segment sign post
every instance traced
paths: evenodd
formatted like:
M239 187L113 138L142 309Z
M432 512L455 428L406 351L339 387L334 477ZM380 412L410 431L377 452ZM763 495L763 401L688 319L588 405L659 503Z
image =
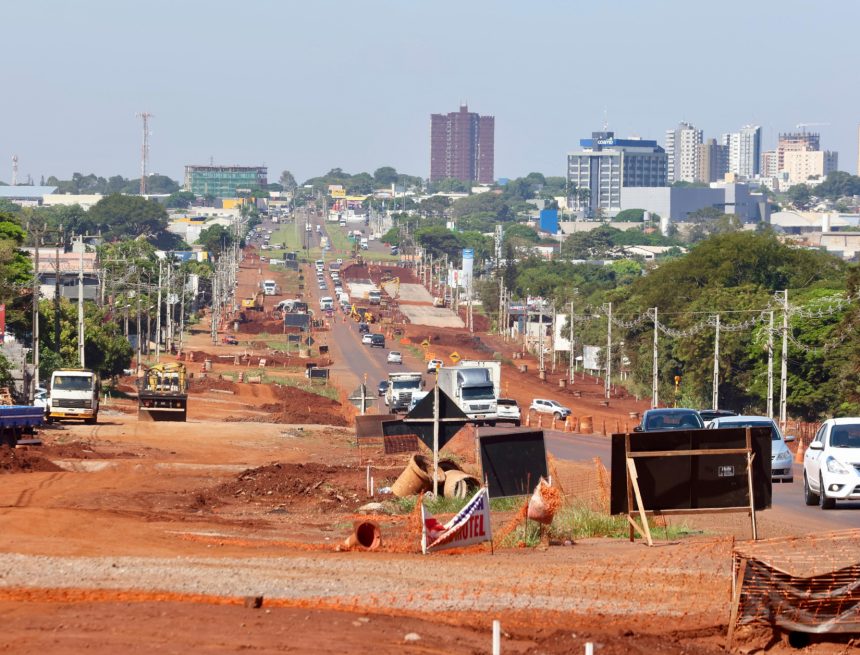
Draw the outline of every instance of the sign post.
M357 389L353 391L349 398L349 401L360 410L362 416L366 414L366 410L372 405L374 401L373 397L368 395L366 384L362 383Z

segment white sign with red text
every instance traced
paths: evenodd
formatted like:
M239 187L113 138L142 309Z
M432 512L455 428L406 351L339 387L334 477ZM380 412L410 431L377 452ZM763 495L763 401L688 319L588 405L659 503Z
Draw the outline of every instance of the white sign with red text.
M488 489L482 487L453 518L443 525L422 505L422 553L467 546L493 540L490 519L490 507Z

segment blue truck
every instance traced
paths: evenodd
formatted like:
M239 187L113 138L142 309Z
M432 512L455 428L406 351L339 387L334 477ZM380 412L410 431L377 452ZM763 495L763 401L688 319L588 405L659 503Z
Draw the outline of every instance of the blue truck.
M0 405L0 446L5 444L12 448L16 445L21 434L25 431L29 432L44 423L45 412L44 407L20 405Z

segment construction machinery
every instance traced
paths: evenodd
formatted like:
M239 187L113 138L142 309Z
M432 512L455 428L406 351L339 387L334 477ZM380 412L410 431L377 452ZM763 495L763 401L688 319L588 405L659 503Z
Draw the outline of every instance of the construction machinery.
M370 324L374 323L376 319L372 313L367 308L353 306L352 304L350 316L353 320L360 323L362 322Z
M242 300L242 309L244 310L263 311L264 307L264 294L261 290L253 296Z
M139 404L138 419L152 421L172 421L185 422L187 417L187 390L186 369L184 364L178 362L157 364L145 370L143 377L138 379L138 398Z

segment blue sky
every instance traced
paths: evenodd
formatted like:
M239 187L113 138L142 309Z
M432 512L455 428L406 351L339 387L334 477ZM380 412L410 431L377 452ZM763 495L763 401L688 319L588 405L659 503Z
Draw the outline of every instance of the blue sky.
M748 123L762 124L766 148L799 122L821 122L822 148L839 150L841 169L856 173L860 94L856 40L860 2L650 0L561 1L415 0L242 0L148 0L4 1L0 47L5 79L0 96L0 180L10 182L12 153L19 156L19 179L53 174L65 179L75 172L138 177L141 127L136 111L152 112L150 170L180 179L185 163L268 164L272 180L287 168L301 181L337 166L353 173L389 165L413 175L429 175L429 114L453 111L465 100L473 111L496 116L496 176L515 177L534 171L563 176L566 154L606 120L621 137L634 134L663 141L665 130L685 119L714 137Z

